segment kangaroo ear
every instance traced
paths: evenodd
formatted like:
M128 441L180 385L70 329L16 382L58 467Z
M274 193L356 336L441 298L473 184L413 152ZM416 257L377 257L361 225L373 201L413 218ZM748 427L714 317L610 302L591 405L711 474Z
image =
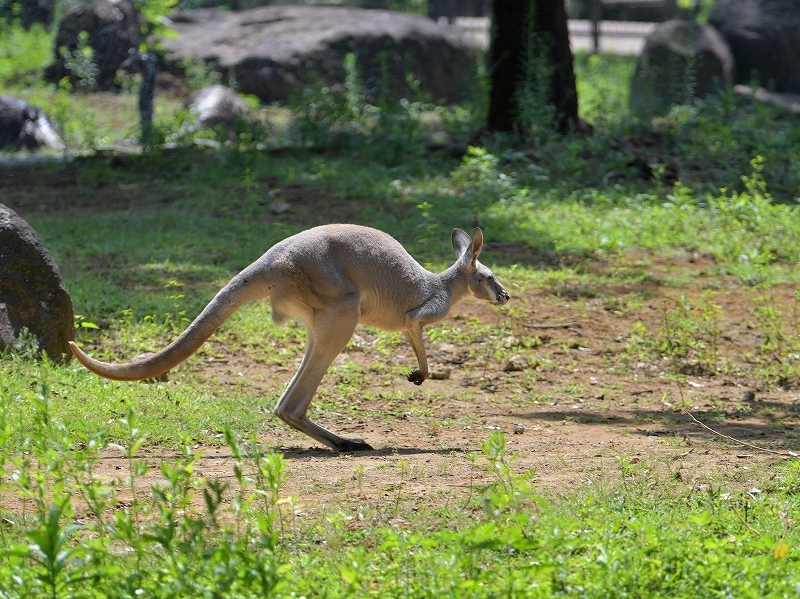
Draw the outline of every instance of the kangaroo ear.
M474 267L477 259L480 252L482 248L483 242L483 237L482 232L480 228L476 228L473 237L471 241L471 262Z
M456 256L460 257L465 253L472 243L469 235L464 231L455 227L452 232L452 246Z

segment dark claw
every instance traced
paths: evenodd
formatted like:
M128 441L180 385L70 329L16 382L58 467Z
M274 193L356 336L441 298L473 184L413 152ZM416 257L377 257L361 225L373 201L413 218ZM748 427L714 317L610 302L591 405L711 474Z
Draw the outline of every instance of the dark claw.
M416 370L407 375L407 380L419 386L424 382L425 378L419 370Z
M339 444L338 449L341 452L347 452L360 451L373 450L373 447L368 444L361 439L342 439L343 442Z

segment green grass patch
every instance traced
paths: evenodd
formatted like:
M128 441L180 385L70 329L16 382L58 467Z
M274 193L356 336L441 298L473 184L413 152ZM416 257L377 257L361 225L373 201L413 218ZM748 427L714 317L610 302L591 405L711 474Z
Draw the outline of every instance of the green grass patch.
M494 474L494 483L474 489L470 500L460 505L408 510L402 494L402 481L415 474L406 461L398 460L398 485L386 488L396 499L385 509L354 503L332 509L316 523L299 522L292 514L293 499L284 496L285 462L279 454L263 453L256 445L225 430L224 438L236 464L231 481L204 478L196 472L201 456L186 445L179 454L160 463L161 478L150 489L142 488L141 477L153 466L135 454L146 440L136 410L122 417L125 443L112 445L125 467L124 485L116 487L91 476L108 444L103 434L88 427L72 432L51 411L51 390L43 384L30 402L31 424L22 435L10 426L7 410L0 411L0 446L5 470L0 493L19 498L0 512L4 522L0 588L7 597L312 597L369 596L568 597L638 595L645 589L653 596L692 597L793 595L800 580L795 552L800 541L791 515L797 511L800 470L792 461L762 475L761 488L743 489L735 478L722 478L698 489L681 484L679 476L655 477L646 463L619 456L619 472L599 484L588 481L558 497L537 491L534 473L514 473L502 433L491 432L474 462ZM354 518L368 526L351 527Z

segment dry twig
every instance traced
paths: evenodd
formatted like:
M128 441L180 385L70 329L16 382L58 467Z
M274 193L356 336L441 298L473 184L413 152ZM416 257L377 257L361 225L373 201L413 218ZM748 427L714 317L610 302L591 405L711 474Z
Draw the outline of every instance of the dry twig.
M684 409L683 412L691 418L693 422L699 425L703 428L716 435L734 442L741 445L760 451L782 456L785 457L798 457L797 453L790 451L778 451L765 448L739 440L733 437L721 433L713 429L697 419L694 415Z

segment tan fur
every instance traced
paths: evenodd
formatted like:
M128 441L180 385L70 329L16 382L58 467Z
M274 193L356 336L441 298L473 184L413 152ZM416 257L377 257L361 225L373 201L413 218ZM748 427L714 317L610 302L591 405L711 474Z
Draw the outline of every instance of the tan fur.
M178 338L162 350L141 360L118 364L104 363L91 358L70 342L73 353L85 367L103 377L122 381L153 378L175 367L191 355L243 304L255 299L269 297L272 303L273 320L279 324L292 317L298 317L307 328L307 348L300 367L273 410L284 422L335 450L350 451L372 448L361 439L345 439L312 422L307 416L308 407L328 367L344 348L359 323L403 333L415 352L420 367L407 378L419 386L430 375L422 335L422 327L445 318L454 304L468 293L495 304L504 304L510 297L490 270L477 261L484 240L479 228L472 237L460 229L453 229L452 244L458 258L450 268L439 274L429 272L416 262L397 241L385 233L369 227L342 224L317 227L282 240L232 279Z

